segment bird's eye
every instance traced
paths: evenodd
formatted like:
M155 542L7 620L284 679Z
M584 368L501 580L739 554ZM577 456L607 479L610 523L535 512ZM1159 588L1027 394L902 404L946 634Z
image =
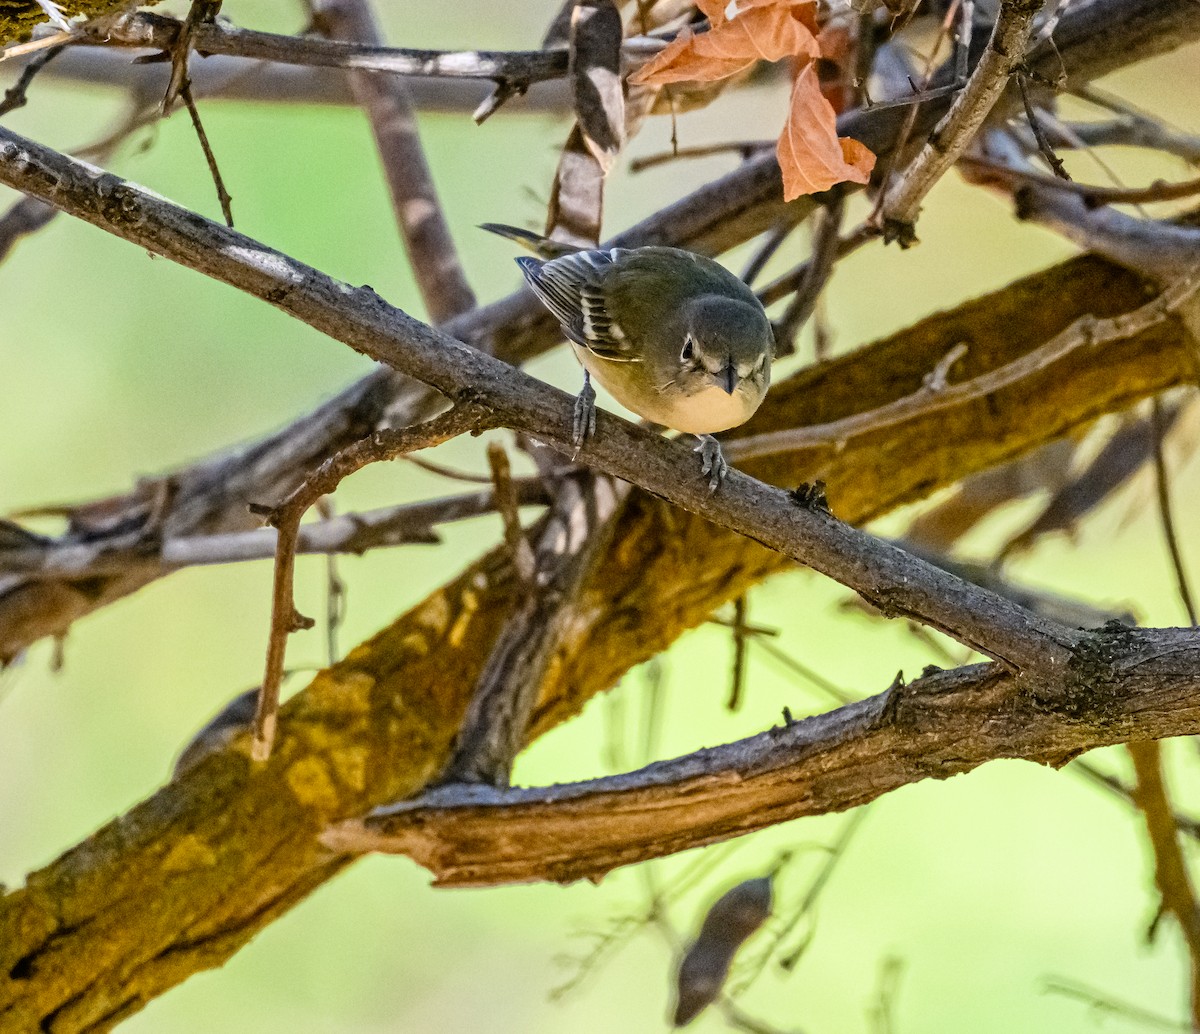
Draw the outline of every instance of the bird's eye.
M680 356L682 362L687 363L693 360L695 353L694 343L690 335L686 337Z

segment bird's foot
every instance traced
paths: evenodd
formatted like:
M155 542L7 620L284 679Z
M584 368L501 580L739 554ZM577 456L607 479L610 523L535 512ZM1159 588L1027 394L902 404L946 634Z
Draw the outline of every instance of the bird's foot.
M575 447L575 457L586 440L596 433L596 393L590 382L590 377L585 372L585 379L583 387L575 401L573 415L572 440Z
M700 454L702 474L708 476L710 492L715 492L724 479L728 472L729 466L723 455L720 444L713 436L707 434L698 436L698 443L694 450Z

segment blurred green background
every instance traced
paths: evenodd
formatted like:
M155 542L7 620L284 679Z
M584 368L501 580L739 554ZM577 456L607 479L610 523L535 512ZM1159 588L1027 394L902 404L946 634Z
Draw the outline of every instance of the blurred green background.
M1048 1032L1145 1029L1044 989L1048 977L1077 981L1178 1022L1185 1016L1186 960L1170 922L1151 946L1144 935L1157 903L1138 816L1078 776L1022 763L995 763L969 776L902 789L871 806L819 900L809 946L790 975L771 965L739 1004L784 1029L823 1034L874 1030L881 974L899 959L895 1031ZM369 369L358 356L259 303L65 217L21 245L0 270L0 511L100 496L288 422ZM597 934L645 908L648 873L624 870L595 885L434 892L424 872L405 859L370 858L357 865L267 930L221 970L196 976L123 1025L131 1034L432 1031L583 1032L665 1029L674 949L653 929L634 935L563 998L548 993L576 975ZM178 749L227 699L260 679L269 604L270 564L183 571L75 626L58 673L46 642L0 678L0 877L11 886L160 785ZM363 118L352 108L289 109L212 101L202 109L243 231L351 283L369 283L392 302L420 314ZM746 705L734 716L724 710L732 648L726 632L710 625L685 636L650 673L643 669L520 759L516 779L529 784L608 772L615 743L628 766L750 734L775 722L785 704L797 715L827 709L830 698L754 649ZM868 248L838 267L825 302L837 349L844 350L1071 254L1060 238L1014 221L1005 206L949 176L927 203L916 250ZM483 220L538 224L566 128L564 120L521 113L517 104L477 129L466 116L423 116L420 128L468 274L482 302L517 286L510 245L474 229ZM1024 581L1102 604L1133 605L1148 624L1179 624L1181 613L1155 515L1139 480L1069 540L1051 537L1012 569ZM937 658L903 628L839 610L845 591L800 571L767 583L750 596L751 620L779 628L781 648L853 693L872 694ZM498 539L495 518L446 529L444 545L379 552L339 564L350 591L342 649L372 633ZM784 849L795 854L777 883L781 917L802 898L849 816L797 821L728 848L708 849L704 877L672 909L685 935L711 900L733 882L764 872ZM385 11L389 39L400 46L532 47L558 2L435 4L422 0ZM179 115L125 147L111 164L119 173L212 217L219 215L207 171L187 119ZM91 141L119 108L116 92L83 90L41 79L8 126L65 149ZM1113 78L1106 86L1193 131L1199 95L1195 47ZM733 166L729 156L612 177L605 222L611 232ZM785 104L780 88L739 91L678 122L681 145L775 135ZM340 511L455 491L455 486L403 463L365 471L337 493ZM1196 567L1197 466L1177 453L1174 486L1186 558ZM229 0L225 13L243 24L293 31L303 16L261 1ZM982 556L1035 510L1037 499L997 514L968 543ZM1108 156L1130 183L1188 174L1174 164L1121 153ZM1199 785L1193 745L1177 742L1169 751L1178 802L1185 807ZM297 597L308 614L323 611L324 563L302 560ZM574 359L560 351L531 369L573 392L579 383ZM289 664L321 665L325 640L320 629L292 638ZM648 123L630 152L650 154L666 148L671 126L662 118ZM447 446L438 457L476 471L485 469L480 442ZM695 855L656 865L651 878L667 889ZM661 680L662 722L646 734L648 686ZM799 262L806 247L799 233L777 264ZM1124 772L1124 756L1111 750L1093 760ZM1101 175L1085 156L1073 165L1092 182ZM721 1017L706 1014L695 1030L723 1030Z

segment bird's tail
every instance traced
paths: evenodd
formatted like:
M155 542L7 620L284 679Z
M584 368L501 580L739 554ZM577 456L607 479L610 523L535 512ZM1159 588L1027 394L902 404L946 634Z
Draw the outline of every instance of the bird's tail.
M543 259L548 260L585 250L578 246L555 240L533 232L504 224L492 223L480 224L480 228L515 242Z

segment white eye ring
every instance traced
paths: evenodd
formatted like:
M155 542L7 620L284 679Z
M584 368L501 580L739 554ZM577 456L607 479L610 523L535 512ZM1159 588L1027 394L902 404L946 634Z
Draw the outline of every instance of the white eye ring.
M680 356L681 362L686 363L693 361L695 352L694 343L690 335L688 335L685 340Z

